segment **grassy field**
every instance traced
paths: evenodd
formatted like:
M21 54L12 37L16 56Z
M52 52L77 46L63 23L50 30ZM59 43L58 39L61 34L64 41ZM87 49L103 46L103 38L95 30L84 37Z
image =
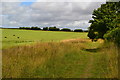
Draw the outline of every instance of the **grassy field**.
M5 48L17 45L23 44L27 44L35 42L49 42L47 41L51 42L55 41L55 42L57 41L58 42L62 40L69 39L83 38L87 38L87 33L82 33L68 32L64 32L50 31L40 31L26 30L7 29L2 29L2 42L3 48Z
M16 30L9 30L7 31L7 28L3 33L3 38L6 36L11 37L11 39L3 39L3 43L7 45L8 41L19 41L19 40L24 41L28 40L29 41L33 41L37 43L31 44L25 44L21 46L17 45L14 43L16 46L12 45L14 47L4 48L3 47L2 54L3 60L2 73L2 77L5 78L116 78L118 77L117 56L117 49L113 44L109 45L110 44L104 44L104 40L100 40L96 42L92 42L86 37L87 33L83 33L63 32L54 32L36 31ZM18 40L18 39L14 39L14 37L18 36L22 37ZM42 39L44 39L44 41L38 41ZM24 35L24 39L23 36L20 36L20 35ZM15 34L16 36L11 36ZM35 36L30 36L33 34Z

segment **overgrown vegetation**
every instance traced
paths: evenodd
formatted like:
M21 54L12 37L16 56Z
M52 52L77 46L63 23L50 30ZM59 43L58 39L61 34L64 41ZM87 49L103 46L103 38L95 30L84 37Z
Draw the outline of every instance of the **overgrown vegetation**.
M112 34L117 32L115 30L115 28L120 28L120 24L119 26L120 20L120 10L119 12L120 8L120 2L106 2L106 4L102 4L101 7L96 10L93 11L93 17L92 15L93 20L88 21L91 23L92 23L90 27L89 26L89 30L88 37L91 39L97 39L101 38L104 39L104 38L108 39L109 38L110 40L109 36L104 37L104 36L106 33L110 34L112 30ZM118 34L113 34L116 35ZM118 37L117 35L116 38ZM116 32L113 32L114 31Z
M115 78L119 77L117 75L116 65L117 66L116 60L117 55L116 55L111 52L117 51L113 48L115 47L107 47L109 46L103 47L105 48L99 47L104 43L101 43L101 39L99 42L92 43L89 39L85 39L81 40L77 40L65 42L53 42L41 43L37 43L33 45L19 46L3 50L3 69L2 67L3 74L3 78ZM108 52L109 49L111 49L112 50Z
M118 46L120 47L120 28L116 28L112 30L111 31L104 35L104 38L111 42L113 42Z
M101 7L93 11L93 15L92 18L94 19L89 21L91 24L89 28L88 36L91 40L92 38L92 41L96 41L101 38L102 39L106 40L105 41L104 45L102 47L102 51L103 49L102 53L103 53L107 56L104 58L110 62L105 64L108 64L108 70L110 71L109 73L111 74L107 74L107 77L111 77L112 75L116 76L114 75L118 75L118 63L119 59L118 57L119 53L120 49L119 51L120 43L120 2L106 2L106 4L102 4Z

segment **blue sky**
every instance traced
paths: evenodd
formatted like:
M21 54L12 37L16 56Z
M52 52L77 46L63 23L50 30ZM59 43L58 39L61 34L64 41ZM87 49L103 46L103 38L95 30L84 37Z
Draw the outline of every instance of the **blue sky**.
M33 2L21 2L21 5L25 5L28 6L33 4Z
M35 0L23 0L25 1L21 2L21 5L29 6L33 4L33 3L37 1Z

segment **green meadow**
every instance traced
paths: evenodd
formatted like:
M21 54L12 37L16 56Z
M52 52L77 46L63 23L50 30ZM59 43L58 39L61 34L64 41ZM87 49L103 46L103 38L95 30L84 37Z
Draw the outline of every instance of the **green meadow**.
M59 42L66 39L70 39L83 38L87 38L87 33L68 32L63 32L57 31L59 32L55 31L57 32L53 31L41 31L27 30L8 29L2 29L2 42L3 48L9 47L17 45L26 44L37 42L51 42L56 41L54 42Z
M2 77L5 78L116 78L118 77L117 56L117 49L115 45L113 44L109 45L110 43L104 43L104 40L98 40L97 42L93 42L87 37L87 33L68 32L52 31L37 31L27 30L7 29L3 29L2 32L2 42L3 46L2 51L2 59L3 57L2 64Z

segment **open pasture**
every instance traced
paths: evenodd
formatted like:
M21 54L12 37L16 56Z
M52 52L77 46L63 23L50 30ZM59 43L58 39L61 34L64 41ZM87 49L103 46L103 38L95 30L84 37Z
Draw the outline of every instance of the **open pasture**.
M58 42L62 40L69 39L83 38L87 38L87 33L83 33L71 32L67 32L53 31L40 31L28 30L24 30L10 29L2 29L2 42L3 48L6 48L12 46L23 44L27 44L35 42Z

